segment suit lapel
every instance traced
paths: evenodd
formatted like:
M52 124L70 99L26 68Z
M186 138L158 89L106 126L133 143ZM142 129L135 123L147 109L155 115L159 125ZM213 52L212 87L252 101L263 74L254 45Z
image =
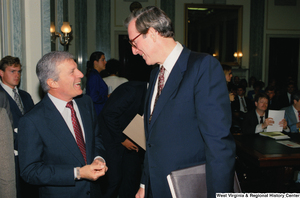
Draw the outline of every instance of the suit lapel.
M170 98L173 93L177 90L180 83L187 68L188 59L191 51L186 48L184 48L182 52L174 66L167 80L160 96L157 102L152 115L152 119L150 124L149 127L149 132L153 126L153 125L164 107ZM153 84L154 87L155 84L157 76L157 74ZM150 102L152 98L152 94L151 96L149 100ZM152 93L154 88L153 86L152 89Z
M0 89L4 91L9 101L10 105L10 109L16 114L20 117L23 115L20 110L15 101L6 91L0 84Z
M45 105L45 118L46 116L48 126L50 130L62 143L69 151L71 153L79 160L83 166L85 164L84 159L78 147L74 137L72 134L63 118L50 99L46 93L46 95L42 101Z

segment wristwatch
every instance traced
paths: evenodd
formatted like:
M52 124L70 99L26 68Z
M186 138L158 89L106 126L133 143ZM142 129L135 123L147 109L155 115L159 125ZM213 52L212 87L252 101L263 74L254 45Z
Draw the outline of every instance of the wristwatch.
M76 167L76 179L79 180L81 179L80 172L80 167Z

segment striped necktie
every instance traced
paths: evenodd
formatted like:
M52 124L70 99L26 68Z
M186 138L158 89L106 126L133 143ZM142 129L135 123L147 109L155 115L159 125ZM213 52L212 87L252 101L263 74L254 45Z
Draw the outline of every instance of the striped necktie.
M71 115L72 123L75 135L77 144L82 154L86 164L87 164L86 154L86 150L84 141L82 132L78 119L76 115L76 113L73 107L73 102L71 101L67 103L66 107L71 109Z

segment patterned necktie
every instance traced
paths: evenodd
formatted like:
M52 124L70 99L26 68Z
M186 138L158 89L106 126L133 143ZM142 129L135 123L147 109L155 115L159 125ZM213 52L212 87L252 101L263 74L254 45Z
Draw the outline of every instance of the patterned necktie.
M19 94L18 94L16 89L13 89L14 97L14 99L22 114L24 114L24 110L22 102L20 97Z
M71 115L72 123L75 135L77 144L82 154L86 164L87 164L86 155L86 150L82 132L78 119L76 115L76 113L73 107L73 102L71 101L67 103L66 107L71 109Z
M298 111L298 117L300 123L300 111Z
M156 104L161 93L164 86L164 78L165 68L162 66L161 65L160 71L158 75L157 93L155 99L152 113L150 114L149 123L150 124L152 117L153 112Z
M243 105L244 111L245 112L247 112L247 108L244 100L244 97L241 97L242 107Z

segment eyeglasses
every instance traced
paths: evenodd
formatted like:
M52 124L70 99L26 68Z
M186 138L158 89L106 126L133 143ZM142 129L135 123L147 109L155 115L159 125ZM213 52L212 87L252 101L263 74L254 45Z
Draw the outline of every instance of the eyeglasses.
M138 34L135 38L134 37L131 41L130 39L129 42L132 46L132 47L137 48L137 47L133 42L143 33Z

